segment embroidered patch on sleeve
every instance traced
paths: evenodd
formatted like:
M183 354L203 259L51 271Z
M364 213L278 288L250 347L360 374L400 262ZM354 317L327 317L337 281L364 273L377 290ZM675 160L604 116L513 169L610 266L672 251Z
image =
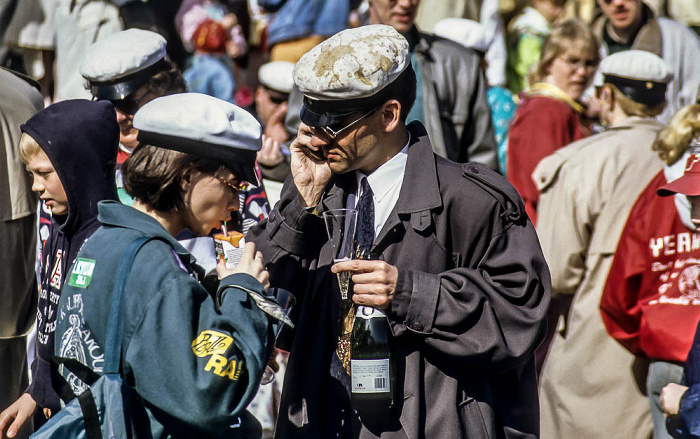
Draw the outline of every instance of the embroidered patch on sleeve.
M222 377L225 376L234 381L239 379L243 368L243 362L235 359L230 360L224 354L232 343L234 339L227 334L211 330L204 330L199 335L192 343L192 350L197 357L204 357L211 356L203 369Z
M91 281L95 266L95 260L79 258L77 258L70 275L69 281L69 285L81 288L87 288Z

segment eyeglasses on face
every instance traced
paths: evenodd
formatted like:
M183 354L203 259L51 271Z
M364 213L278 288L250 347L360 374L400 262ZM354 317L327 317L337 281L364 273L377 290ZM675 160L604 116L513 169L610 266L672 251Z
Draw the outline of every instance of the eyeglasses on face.
M235 196L241 191L245 190L248 186L248 183L244 181L235 178L232 182L227 180L222 177L216 176L217 179L231 190L232 190Z
M135 114L140 107L141 102L152 93L152 89L148 89L138 97L136 97L132 94L122 99L110 101L116 109L125 114L131 115Z
M565 63L573 70L577 70L582 67L588 70L596 70L598 63L598 59L588 58L564 57L558 58Z
M338 128L330 126L313 127L313 129L321 129L326 135L332 139L334 139L338 136L343 132L347 130L357 123L373 114L377 110L380 108L379 106L374 108L348 124L342 128Z

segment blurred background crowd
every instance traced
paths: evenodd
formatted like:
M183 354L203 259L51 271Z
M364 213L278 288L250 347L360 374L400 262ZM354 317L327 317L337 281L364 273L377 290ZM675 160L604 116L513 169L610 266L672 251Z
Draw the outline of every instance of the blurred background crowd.
M297 133L302 96L292 81L293 65L311 48L343 29L374 23L393 25L408 40L419 92L408 119L422 121L438 154L457 162L477 161L500 172L516 187L536 228L552 274L553 293L547 341L538 349L542 438L670 438L659 396L666 384L684 382L683 369L700 317L700 235L696 231L693 196L658 197L655 190L682 175L688 158L700 143L700 0L91 0L0 0L0 65L38 81L45 105L76 98L92 99L99 78L80 68L94 44L119 31L135 28L155 31L166 39L167 58L179 79L163 90L141 89L115 104L121 131L120 154L127 155L137 142L128 136L135 111L155 95L194 91L232 102L254 114L263 126L263 147L256 159L263 184L260 191L246 194L243 231L266 217L290 171L289 143ZM28 385L27 360L8 354L12 340L25 338L37 309L32 300L5 299L10 293L0 292L0 377L0 411L16 400ZM286 353L278 353L279 376L273 385L262 386L251 408L269 435L273 434ZM118 55L104 51L95 62L107 64ZM20 179L9 170L2 180ZM615 54L625 54L606 63L605 59ZM12 182L0 185L7 194Z

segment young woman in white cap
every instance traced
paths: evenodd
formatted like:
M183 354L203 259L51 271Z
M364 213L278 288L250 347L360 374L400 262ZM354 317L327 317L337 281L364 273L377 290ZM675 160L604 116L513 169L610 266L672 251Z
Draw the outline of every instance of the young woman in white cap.
M141 143L123 165L125 189L136 199L132 207L113 202L99 204L100 228L82 249L66 283L65 298L59 304L55 353L59 360L74 359L94 372L101 373L110 305L118 265L127 246L140 237L154 237L139 250L127 278L123 295L123 325L121 375L137 395L135 413L142 414L130 420L139 437L236 437L257 424L244 409L255 394L274 343L273 320L256 305L269 284L261 253L249 242L236 269L228 269L223 262L216 267L220 280L216 288L208 290L197 280L201 273L193 257L174 237L184 227L200 237L221 226L239 206L238 193L243 181L256 182L253 166L256 151L260 148L261 127L252 115L234 105L206 95L188 93L159 98L144 106L135 117ZM66 381L73 383L72 371L58 369Z

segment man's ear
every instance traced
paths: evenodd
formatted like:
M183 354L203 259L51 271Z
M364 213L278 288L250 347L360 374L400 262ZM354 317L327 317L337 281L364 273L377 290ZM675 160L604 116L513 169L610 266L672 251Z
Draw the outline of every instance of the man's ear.
M382 119L382 129L388 133L392 132L398 127L401 121L401 111L402 107L400 101L393 99L386 102L382 106L378 111L382 112L381 113Z

